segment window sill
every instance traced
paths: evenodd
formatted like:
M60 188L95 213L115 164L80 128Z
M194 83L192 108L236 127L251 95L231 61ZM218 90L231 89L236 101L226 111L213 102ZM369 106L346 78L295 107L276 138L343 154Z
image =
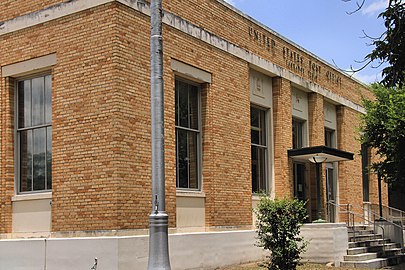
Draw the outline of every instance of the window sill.
M260 194L253 193L252 196L252 200L255 201L260 201L262 196L264 195ZM268 197L268 195L265 196Z
M12 197L12 201L14 202L19 201L38 200L43 199L52 199L52 192L45 192L43 193L23 194L16 195Z
M206 196L204 192L200 191L196 191L182 190L177 190L176 193L176 197L198 197L205 198Z

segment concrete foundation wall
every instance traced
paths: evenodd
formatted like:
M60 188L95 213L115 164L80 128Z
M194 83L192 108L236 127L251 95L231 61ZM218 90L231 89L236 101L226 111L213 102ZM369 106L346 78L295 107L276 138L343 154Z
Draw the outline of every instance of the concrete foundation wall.
M300 231L305 240L309 242L308 248L305 254L303 254L303 260L312 262L323 263L334 262L338 266L343 260L343 256L346 255L348 244L348 233L346 224L342 223L321 223L317 224L305 224Z
M94 262L94 257L98 258L98 270L123 270L146 269L148 260L148 236L133 236L129 237L116 237L41 239L5 240L0 241L0 270L11 269L15 270L48 269L69 270L76 269L90 269ZM264 252L259 248L254 246L255 236L255 231L235 231L231 232L218 232L169 235L170 256L172 269L214 269L220 266L238 264L245 262L256 261L264 258Z
M6 240L0 240L0 270L14 269L12 270L56 269L60 270L89 269L93 266L94 258L98 258L98 270L121 270L146 269L148 260L148 236L129 236L127 237L61 238ZM231 265L260 260L264 259L266 254L262 249L255 246L255 231L230 231L228 232L215 232L176 234L169 235L169 242L171 266L173 270L196 269L214 269L221 266ZM309 243L308 250L303 256L305 261L324 263L329 262L341 262L348 246L347 230L344 224L305 224L302 229L302 235Z

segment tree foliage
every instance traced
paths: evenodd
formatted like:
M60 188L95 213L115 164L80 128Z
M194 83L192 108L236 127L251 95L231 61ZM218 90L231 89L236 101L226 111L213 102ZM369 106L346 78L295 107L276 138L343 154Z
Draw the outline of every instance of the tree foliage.
M262 247L266 250L272 251L268 261L263 266L270 270L295 270L300 260L300 255L306 248L307 243L299 236L300 232L300 228L307 217L305 203L296 199L292 200L288 199L278 199L272 200L267 197L263 196L256 210L257 220L258 246Z
M379 15L384 21L384 25L386 29L380 36L376 38L368 36L367 37L371 39L371 44L375 48L366 56L364 60L366 64L360 70L375 60L381 64L385 63L389 64L383 69L382 74L383 78L381 82L384 86L391 87L397 87L402 88L405 84L405 0L389 0L387 8L381 13ZM362 9L366 0L359 1L356 1L357 9L348 13L350 14L354 13ZM349 3L352 0L342 0Z
M384 68L382 72L383 78L381 82L384 86L393 87L397 86L401 88L405 85L405 1L401 0L390 0L388 6L385 11L378 16L383 18L386 30L380 38L374 39L373 44L376 48L369 54L365 57L373 61L378 60L388 63L388 66Z
M369 146L376 149L377 153L380 157L379 161L373 163L372 166L375 172L380 173L383 179L389 183L395 182L405 184L405 85L401 88L385 87L380 84L372 84L371 89L377 98L373 101L364 99L363 103L366 113L362 118L361 133L361 140Z

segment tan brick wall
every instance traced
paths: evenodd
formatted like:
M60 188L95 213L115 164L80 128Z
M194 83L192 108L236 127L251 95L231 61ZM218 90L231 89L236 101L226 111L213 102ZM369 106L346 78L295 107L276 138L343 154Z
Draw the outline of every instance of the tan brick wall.
M0 159L1 157L0 166L0 221L0 233L6 233L11 232L11 224L12 226L11 214L12 210L11 199L14 194L14 147L13 149L14 141L14 96L14 80L9 78L2 80L0 91L1 116L0 135L1 146Z
M0 36L0 66L6 65L53 53L57 54L57 65L52 69L53 81L53 188L52 231L135 229L147 227L151 204L150 131L149 34L149 17L118 3L111 3L26 29ZM212 84L202 85L202 141L203 157L202 188L205 195L206 215L206 226L242 226L251 224L250 115L249 67L248 63L186 35L165 25L164 32L165 125L166 205L170 227L176 227L176 186L174 82L175 76L171 68L171 58L212 73ZM281 66L288 64L283 57L283 46L293 48L276 37L277 47L269 51L249 36L249 26L258 27L213 0L164 1L168 9L221 36ZM275 193L277 197L293 196L292 160L287 157L287 150L292 147L292 125L291 82L283 78L273 78L273 112ZM0 232L11 232L11 197L14 193L13 95L12 82L7 78L1 80L1 197ZM354 138L358 114L346 107L339 110L339 149L354 151L361 148ZM355 189L361 181L359 157L354 162L342 163L339 169L342 202L349 199L357 200L348 183L356 180ZM315 108L309 117L311 145L323 143L323 98L313 93L310 97L310 108ZM343 77L341 86L337 87L322 79L317 83L357 103L364 88ZM28 12L28 8L13 2L4 14L13 14L12 8L20 5L21 14ZM195 13L194 6L199 6L200 11ZM42 7L37 6L30 2L33 9ZM44 7L52 2L41 2ZM308 78L308 72L304 72L304 78Z
M324 97L316 93L309 93L308 96L308 111L309 116L308 120L309 130L309 146L319 146L325 144L324 139ZM317 211L317 193L316 170L316 165L311 163L306 166L309 170L309 177L311 198L310 202L311 216L312 220L316 219ZM321 200L321 204L324 210L326 204L326 200L325 196L326 192L326 181L325 166L324 163L321 167L321 192L320 196ZM323 218L325 217L325 211L320 211Z
M166 146L169 150L167 157L167 165L170 169L167 176L167 182L175 186L175 158L174 111L174 75L170 68L170 57L204 70L213 74L212 83L202 92L203 104L202 110L203 118L203 171L202 188L206 196L206 226L247 225L251 223L251 189L250 166L250 115L249 68L247 63L218 50L214 50L204 44L193 42L193 40L176 30L165 28L165 55L166 93L165 100L167 108L166 123L169 127L166 133ZM238 211L238 215L233 214Z
M361 214L361 208L363 205L363 190L362 181L361 158L360 152L361 146L358 133L356 132L360 122L360 114L346 107L338 106L337 109L338 143L338 148L346 150L354 153L354 161L339 162L339 185L340 203L345 204L349 203L353 205L354 209L353 210L359 214ZM375 175L370 175L370 201L374 203L378 203L377 184L377 179ZM383 204L388 205L388 193L387 186L383 184ZM358 218L356 220L360 221Z
M292 148L292 103L291 84L289 81L282 78L273 78L273 120L274 124L273 128L274 132L274 153L275 191L276 197L289 197L293 196L293 177L292 173L293 167L292 160L287 157L287 150Z
M55 4L60 3L66 1L60 0L1 0L0 18L0 22L33 12L43 9Z

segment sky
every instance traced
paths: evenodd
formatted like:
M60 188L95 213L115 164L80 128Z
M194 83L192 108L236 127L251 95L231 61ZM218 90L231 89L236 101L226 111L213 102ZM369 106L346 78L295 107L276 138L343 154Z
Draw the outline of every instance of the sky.
M224 0L246 14L326 61L340 69L344 70L359 69L364 65L358 62L364 60L365 56L372 51L371 40L365 37L364 33L372 37L379 37L385 30L382 19L377 16L388 6L388 0L366 0L361 10L350 15L347 14L357 9L356 0L347 1L341 0ZM378 62L373 64L354 74L354 77L367 84L380 80L382 67L372 68L378 66Z

